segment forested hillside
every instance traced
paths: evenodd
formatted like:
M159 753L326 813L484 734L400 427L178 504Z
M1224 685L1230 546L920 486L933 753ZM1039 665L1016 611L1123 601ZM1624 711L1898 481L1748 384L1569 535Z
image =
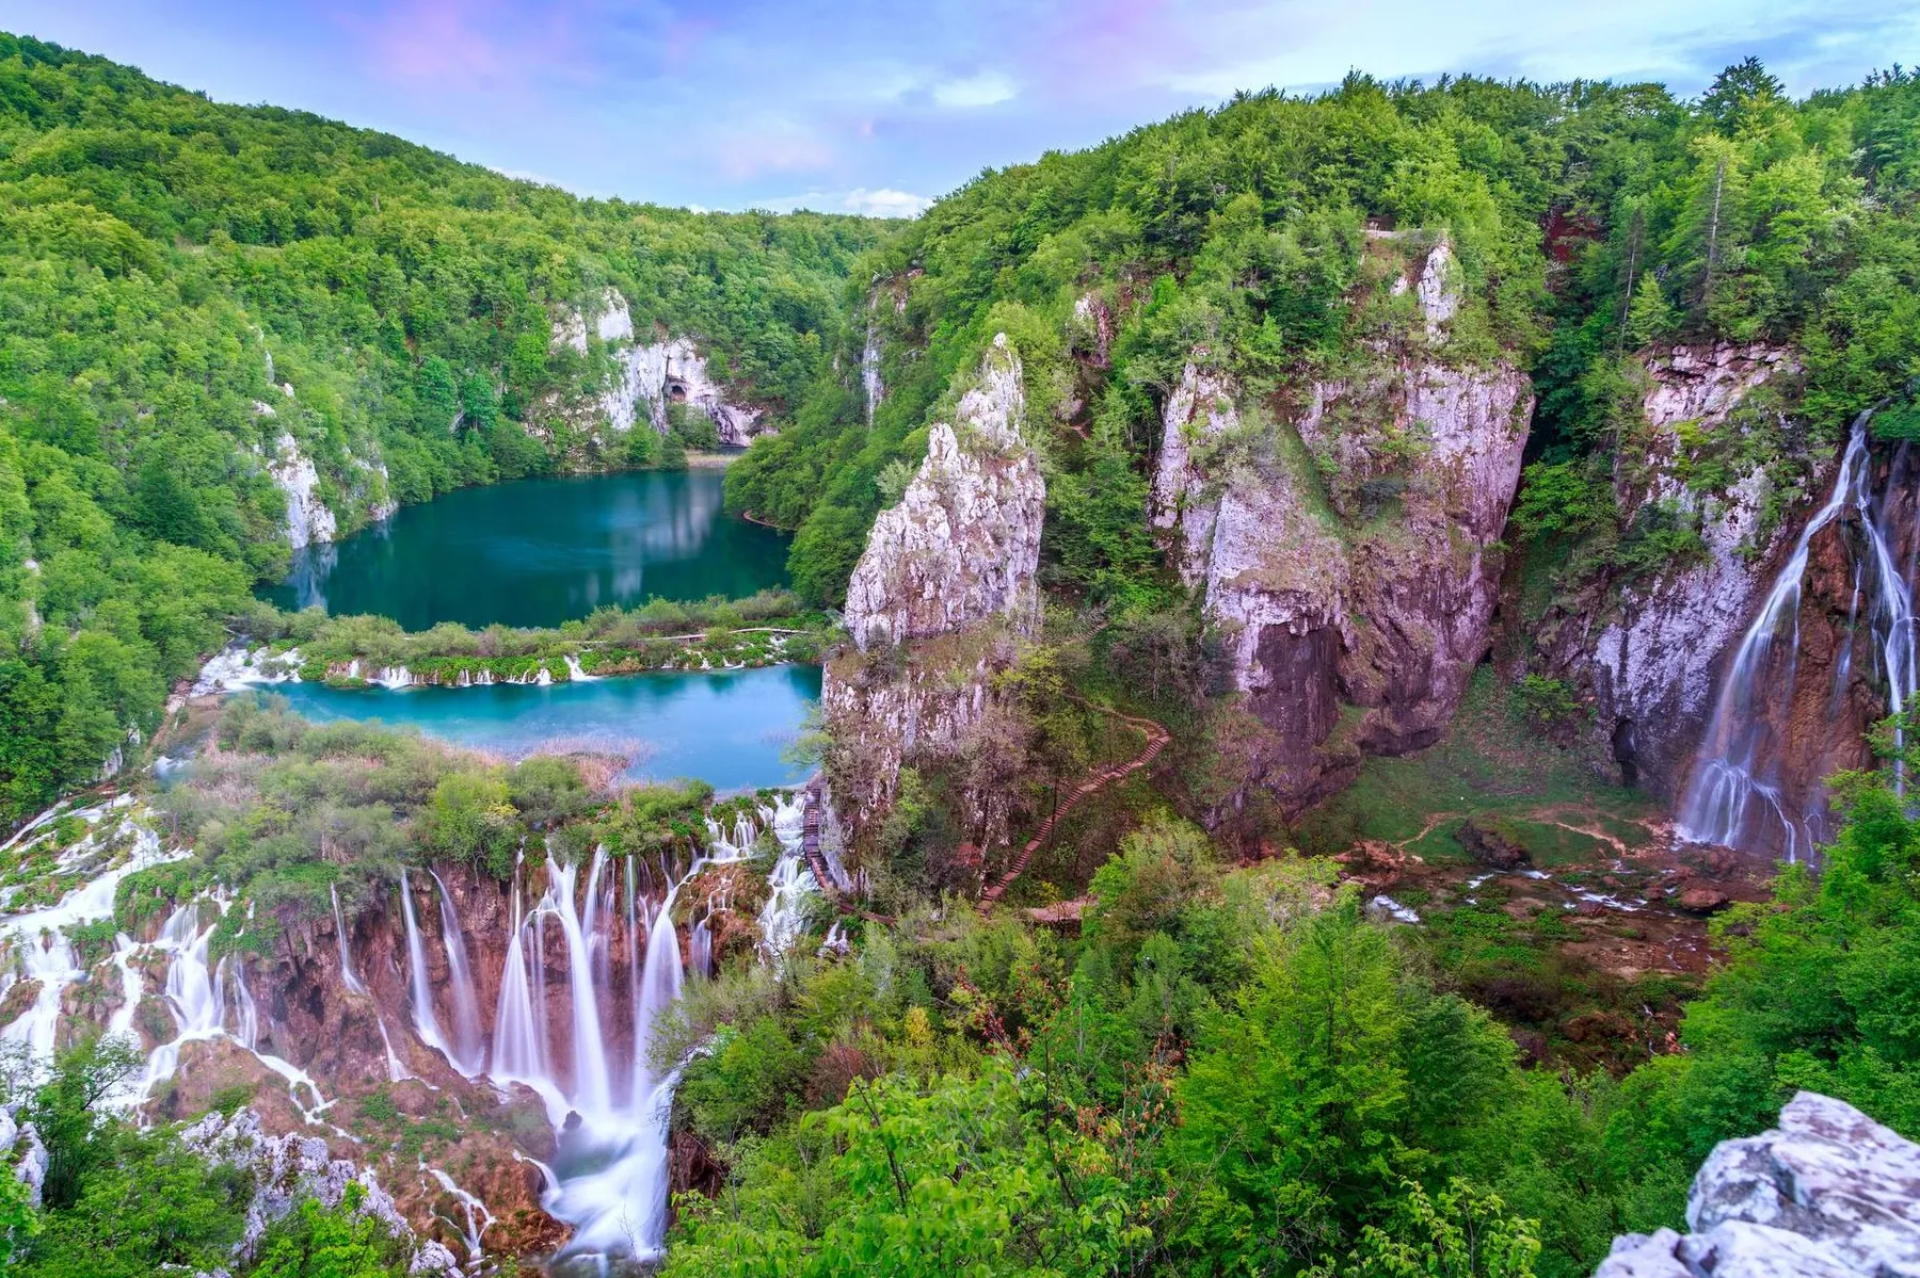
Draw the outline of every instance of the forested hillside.
M889 486L875 483L893 459L917 460L918 428L953 374L998 330L1018 339L1034 409L1070 427L1051 438L1049 571L1055 583L1130 606L1156 604L1160 565L1146 534L1147 456L1158 444L1160 411L1199 344L1256 399L1350 369L1357 347L1393 327L1392 314L1343 304L1367 283L1369 228L1423 229L1451 237L1467 302L1453 324L1449 361L1503 353L1533 375L1540 402L1520 532L1596 534L1606 555L1628 560L1672 553L1673 531L1613 527L1608 468L1638 412L1635 355L1664 343L1773 338L1805 350L1803 422L1833 438L1853 412L1905 387L1920 370L1920 217L1920 80L1901 70L1794 103L1755 61L1730 68L1699 101L1680 101L1660 86L1580 82L1551 86L1461 78L1421 86L1354 77L1325 98L1247 94L1215 111L1190 113L1092 149L986 174L942 201L877 253L879 286L867 317L883 337L886 396L869 431L843 378L816 393L792 430L731 475L738 502L799 529L794 578L824 600L836 597ZM1878 418L1883 438L1920 429L1907 412Z
M853 256L876 240L878 224L844 217L704 214L579 198L504 177L391 137L272 107L227 107L107 61L24 38L0 36L0 644L0 824L41 807L64 785L89 778L132 729L151 732L168 686L223 641L223 619L243 608L250 587L287 569L286 496L268 468L302 458L346 531L392 503L419 502L454 487L570 467L625 464L653 456L647 433L614 442L585 437L563 406L612 376L599 343L556 341L554 323L614 286L628 301L635 327L699 339L716 378L783 418L843 344L842 284Z
M156 726L185 756L27 830L0 871L0 1032L37 1052L0 1069L0 1168L0 1258L33 1275L214 1270L304 1277L533 1269L761 1278L977 1274L1008 1278L1581 1278L1621 1233L1681 1225L1690 1178L1719 1141L1761 1131L1800 1087L1839 1096L1908 1136L1920 1135L1920 831L1915 592L1920 526L1920 78L1900 69L1796 101L1753 59L1689 100L1654 85L1350 79L1325 95L1256 94L972 180L911 223L695 213L573 199L344 125L272 109L223 107L101 60L0 36L0 829L12 828ZM604 396L635 369L633 331L697 344L714 379L773 424L727 470L726 505L791 532L791 592L565 615L543 631L277 612L250 595L286 568L309 484L342 535L400 503L520 475L672 462L677 428L614 427ZM283 676L385 708L646 676L724 686L746 664L819 663L820 712L792 744L807 784L753 791L635 783L625 741L556 737L515 758L364 723L317 723L244 687ZM368 1183L244 1233L270 1193L164 1123L244 1108L362 1168ZM173 683L242 629L226 688L162 714Z

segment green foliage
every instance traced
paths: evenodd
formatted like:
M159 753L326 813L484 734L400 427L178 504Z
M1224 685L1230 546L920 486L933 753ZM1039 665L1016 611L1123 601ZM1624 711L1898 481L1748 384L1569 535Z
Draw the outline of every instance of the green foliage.
M702 214L578 198L301 112L222 105L108 62L24 37L0 35L0 257L9 304L0 318L0 829L92 775L132 728L151 735L169 685L225 640L222 620L246 609L248 585L286 571L285 498L267 466L296 445L319 471L318 495L349 531L388 501L422 501L453 487L583 465L667 463L671 450L650 430L630 431L606 458L565 421L570 405L596 396L614 370L597 340L584 355L553 339L554 316L619 288L639 329L696 335L733 392L782 418L826 369L840 333L839 291L853 257L876 240L880 224L848 217Z
M1528 673L1516 688L1515 694L1523 712L1529 719L1542 726L1551 727L1585 718L1585 710L1568 684L1561 680Z
M396 1278L406 1272L407 1258L400 1245L376 1218L354 1214L365 1194L360 1185L351 1183L339 1208L327 1209L311 1198L303 1202L293 1214L267 1232L260 1245L257 1262L246 1272L256 1278Z
M1404 1195L1394 1203L1386 1227L1364 1226L1360 1244L1338 1265L1330 1260L1307 1272L1314 1278L1534 1278L1533 1259L1539 1254L1538 1223L1506 1216L1501 1199L1457 1178L1431 1199L1419 1182L1404 1182Z

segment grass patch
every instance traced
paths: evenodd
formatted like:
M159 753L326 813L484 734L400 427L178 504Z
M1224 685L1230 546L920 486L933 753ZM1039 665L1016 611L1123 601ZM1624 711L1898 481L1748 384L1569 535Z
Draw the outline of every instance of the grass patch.
M1509 688L1484 665L1476 672L1448 733L1430 749L1402 757L1368 759L1354 785L1302 818L1294 832L1301 850L1330 855L1365 839L1401 844L1434 864L1466 860L1454 833L1467 817L1503 817L1527 828L1527 844L1542 865L1592 857L1602 846L1598 840L1563 828L1550 818L1553 810L1566 810L1565 819L1593 825L1635 847L1647 837L1635 821L1654 815L1658 806L1638 792L1605 783L1588 770L1577 755L1557 747L1529 727Z

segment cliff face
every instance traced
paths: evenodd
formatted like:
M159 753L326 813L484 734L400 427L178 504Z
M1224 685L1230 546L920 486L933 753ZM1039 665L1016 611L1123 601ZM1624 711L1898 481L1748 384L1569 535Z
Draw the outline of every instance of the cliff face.
M948 754L991 713L990 676L1011 661L1016 639L1033 634L1039 615L1036 575L1046 487L1024 432L1025 406L1020 362L1001 334L986 356L976 384L961 397L952 423L936 422L929 430L927 457L895 506L879 514L850 582L844 617L855 647L827 663L822 702L842 751L832 767L836 798L857 829L890 804L903 760ZM989 842L1003 833L1004 814L983 793L976 796L975 823Z
M638 343L628 303L617 289L607 288L597 301L591 321L596 335L610 348L616 363L612 384L595 402L577 407L576 414L596 419L616 432L625 433L643 419L664 435L669 430L669 413L673 405L684 405L711 420L722 445L743 447L764 430L762 409L732 402L724 388L710 377L708 363L689 336ZM588 316L569 310L554 323L554 340L584 354L588 351Z
M1920 1149L1841 1101L1802 1091L1782 1111L1778 1129L1718 1145L1699 1170L1688 1198L1686 1237L1665 1228L1652 1235L1626 1235L1615 1240L1611 1256L1598 1267L1595 1278L1786 1278L1835 1278L1915 1272L1920 1266Z
M1265 787L1291 815L1346 783L1365 753L1396 754L1433 743L1457 707L1473 668L1487 649L1500 565L1495 549L1518 478L1531 403L1529 379L1505 364L1454 367L1439 356L1460 300L1446 284L1450 256L1443 241L1406 270L1393 291L1416 294L1419 334L1404 345L1379 345L1372 360L1344 380L1310 382L1295 403L1243 405L1238 389L1198 353L1167 403L1151 518L1184 581L1203 595L1205 615L1225 641L1234 685L1260 726L1246 750L1244 783Z
M1593 741L1621 765L1623 778L1670 798L1684 786L1694 747L1711 710L1722 658L1746 627L1792 533L1789 520L1762 527L1768 502L1776 495L1763 459L1741 465L1724 487L1701 494L1682 475L1696 450L1713 444L1735 410L1778 375L1796 372L1790 353L1778 346L1719 344L1710 348L1675 347L1646 361L1649 384L1642 405L1644 431L1633 449L1634 465L1616 464L1614 481L1623 527L1667 509L1697 520L1702 546L1693 558L1643 579L1596 584L1551 612L1540 630L1551 673L1575 685L1593 708Z

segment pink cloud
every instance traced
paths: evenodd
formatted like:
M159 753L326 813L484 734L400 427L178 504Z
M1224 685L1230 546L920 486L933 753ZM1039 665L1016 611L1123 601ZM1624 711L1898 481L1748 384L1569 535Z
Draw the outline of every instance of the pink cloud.
M713 138L705 152L724 175L733 180L744 180L768 173L796 173L821 171L833 165L836 159L835 150L827 141L811 133L784 124L770 127L741 129L721 133Z
M476 88L495 91L525 87L531 80L554 73L580 78L592 69L573 37L573 23L568 4L517 4L507 0L402 0L371 15L344 14L341 21L362 41L370 68L385 79L419 88L437 90Z

